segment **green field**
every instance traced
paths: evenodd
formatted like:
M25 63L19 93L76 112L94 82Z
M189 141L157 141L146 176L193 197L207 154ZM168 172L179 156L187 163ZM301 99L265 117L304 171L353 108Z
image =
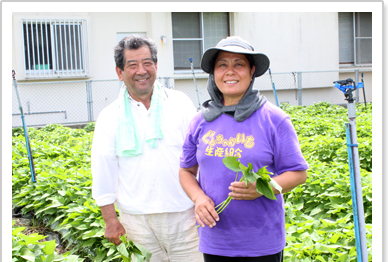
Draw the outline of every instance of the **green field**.
M54 124L40 129L28 128L37 177L37 183L31 183L29 164L22 128L12 129L12 197L13 207L22 208L22 213L33 213L36 222L61 233L70 251L61 255L56 254L52 247L52 242L44 244L37 242L39 236L26 236L18 227L13 227L12 245L13 261L112 261L121 261L122 252L103 237L104 223L99 210L91 196L91 186L90 153L94 126L93 122L82 129L72 129ZM303 153L310 167L306 183L285 194L287 244L283 260L299 262L314 261L356 261L356 254L346 141L345 126L347 122L347 109L327 103L319 103L308 107L284 105L281 106L290 116L297 132ZM367 239L368 245L369 261L372 261L372 103L366 108L360 103L357 107L357 128Z

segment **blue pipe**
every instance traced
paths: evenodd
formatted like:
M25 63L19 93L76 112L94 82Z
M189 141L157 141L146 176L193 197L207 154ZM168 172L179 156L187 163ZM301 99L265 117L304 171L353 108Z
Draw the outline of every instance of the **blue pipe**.
M353 144L352 144L351 140L350 129L350 125L351 124L347 123L345 124L346 132L347 144L347 148L349 167L350 178L351 190L352 203L353 213L354 224L355 234L356 245L357 257L357 261L363 262L361 249L360 234L359 225L357 200L355 183L354 172L354 165L352 147L357 146L359 145Z
M32 159L32 154L30 150L29 138L28 137L27 128L25 124L24 117L23 113L21 116L23 127L26 143L27 150L31 175L32 182L36 182L35 174Z
M272 76L270 68L268 69L272 85L274 92L274 93L276 100L277 106L280 107L278 99L276 90L275 85L272 79Z
M19 106L19 108L21 115L22 122L24 133L25 138L26 142L27 151L29 162L30 169L31 173L32 182L37 182L36 179L34 168L33 160L32 156L31 147L29 142L28 131L25 122L24 118L23 109L21 105L19 94L17 86L17 82L15 77L16 73L14 70L12 70L13 82L15 89Z

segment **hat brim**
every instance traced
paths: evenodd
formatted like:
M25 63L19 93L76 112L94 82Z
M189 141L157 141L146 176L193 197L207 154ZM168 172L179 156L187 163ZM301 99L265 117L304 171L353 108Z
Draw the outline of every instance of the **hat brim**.
M269 68L270 62L268 58L265 54L259 53L249 50L243 48L238 46L228 46L224 47L218 47L210 48L206 50L202 57L201 63L201 67L204 72L209 73L213 72L214 60L215 56L219 51L223 51L250 55L253 59L255 67L254 77L258 77L264 74Z

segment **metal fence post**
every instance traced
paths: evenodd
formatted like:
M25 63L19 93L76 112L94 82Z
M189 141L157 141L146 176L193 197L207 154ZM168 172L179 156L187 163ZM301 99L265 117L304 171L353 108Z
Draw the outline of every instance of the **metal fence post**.
M357 84L359 81L359 71L357 68L355 71L355 83ZM359 103L359 90L357 87L355 94L356 92L355 96L356 94L356 103Z
M89 81L86 81L86 85L87 101L87 106L88 122L90 122L94 121L93 112L93 104L92 95L91 80L87 80Z
M25 115L41 115L40 117L29 117L29 126L42 126L51 123L66 124L93 122L96 120L102 108L118 97L118 93L124 83L116 79L94 80L64 80L56 82L48 79L44 82L32 82L18 83L28 93L28 99L24 102L29 101L31 105ZM321 95L332 82L328 80L338 76L346 78L353 75L356 82L365 80L365 90L359 90L359 94L353 92L355 101L362 102L361 96L366 92L371 90L372 86L371 77L372 69L367 68L357 69L348 69L324 71L300 71L277 73L278 80L276 86L279 97L283 97L284 102L288 102L293 105L304 106L320 101ZM189 83L189 76L158 77L159 81L168 88L179 90L187 94L195 105L198 101L198 97L192 90L192 84ZM21 126L20 120L14 116L21 115L17 113L17 102L15 94L13 92L12 113L13 118L12 121L13 128ZM206 91L204 94L199 92L199 97L203 100L209 99L206 89L206 76L201 76L201 84L197 77L198 91ZM324 94L324 100L333 104L343 104L342 100ZM76 89L72 89L71 93L65 93L65 98L60 92L69 85L76 85ZM44 86L51 88L50 95L40 93L45 89L37 88L37 86ZM34 107L36 99L40 99L39 104L40 111L34 111ZM106 89L102 88L100 83L108 84L113 88ZM267 86L263 91L267 92L271 92L271 86ZM255 84L261 85L259 78ZM62 99L67 99L66 103L61 103ZM57 103L53 102L53 99L58 99ZM94 118L94 109L96 112L96 118ZM76 100L70 98L75 95ZM263 85L267 84L264 78ZM61 114L60 117L52 114ZM302 97L305 91L306 96ZM368 101L372 101L371 96ZM106 97L105 101L102 97Z
M301 107L302 103L302 72L297 72L298 86L298 105L300 105Z

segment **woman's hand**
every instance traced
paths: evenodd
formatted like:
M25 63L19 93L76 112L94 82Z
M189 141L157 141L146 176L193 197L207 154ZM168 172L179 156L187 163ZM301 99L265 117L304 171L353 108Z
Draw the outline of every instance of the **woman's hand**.
M197 198L194 202L195 206L195 211L196 219L198 223L201 227L204 227L206 223L206 225L211 228L216 225L216 221L220 221L217 213L215 209L215 205L212 199L203 193L201 196Z
M232 192L228 194L235 200L253 200L257 198L262 196L261 194L257 192L256 187L256 182L254 183L248 183L248 187L244 182L233 182L229 188Z
M216 225L216 221L220 221L218 215L215 209L215 205L212 199L206 195L200 187L196 178L198 171L198 164L190 168L180 168L179 173L180 182L184 190L189 197L195 204L195 213L196 219L199 225L203 227L205 226L205 224L211 228Z

